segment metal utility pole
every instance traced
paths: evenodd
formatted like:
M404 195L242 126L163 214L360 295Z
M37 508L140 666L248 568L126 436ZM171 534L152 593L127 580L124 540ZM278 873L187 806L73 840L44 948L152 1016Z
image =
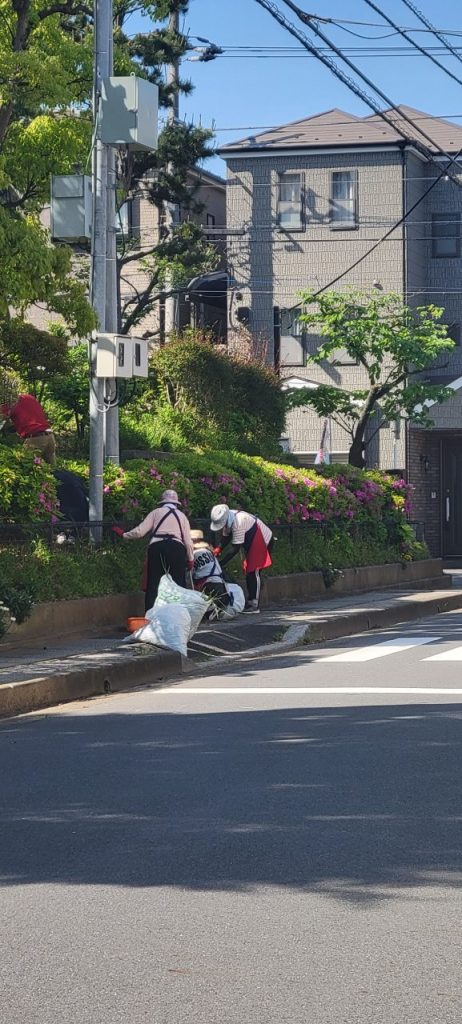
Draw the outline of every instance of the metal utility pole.
M167 67L167 85L174 87L173 95L168 117L168 123L173 126L179 119L179 94L178 90L179 74L179 60L174 60ZM165 300L165 334L166 338L179 327L179 304L177 295L168 295ZM178 222L179 215L178 205L166 202L164 212L166 226L169 236ZM169 20L169 31L178 34L180 29L179 12L171 14ZM172 288L172 283L167 274L165 286L167 292ZM173 169L169 166L168 170Z
M94 64L93 105L94 141L92 174L93 184L92 263L91 268L91 301L98 318L98 329L104 332L106 328L106 309L107 283L106 279L108 211L107 195L108 191L108 148L101 142L100 133L101 80L110 75L112 28L112 0L94 0ZM89 510L90 522L101 523L103 516L104 419L105 380L96 377L96 342L91 342L91 372L89 409L90 417L90 453ZM93 542L98 543L102 536L102 527L94 525L91 534Z
M107 150L108 168L107 213L106 272L106 307L105 330L115 334L119 332L119 320L117 274L116 196L116 148L108 146ZM119 411L118 404L107 407L105 418L105 452L106 460L119 465ZM117 382L109 378L106 383L106 398L113 400L117 395ZM109 41L109 76L113 75L113 43L112 22L111 18L111 31Z

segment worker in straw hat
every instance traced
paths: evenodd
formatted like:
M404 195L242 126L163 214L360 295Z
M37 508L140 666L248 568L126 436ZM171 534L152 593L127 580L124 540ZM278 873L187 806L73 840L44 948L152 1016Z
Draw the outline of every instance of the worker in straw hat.
M202 530L191 530L194 552L194 559L192 573L194 588L212 599L216 618L230 603L230 598L224 578L221 566L213 552L211 545L205 541Z
M221 504L213 507L211 513L211 530L216 533L220 533L223 539L220 547L215 549L216 553L221 553L222 548L231 542L232 548L221 560L222 567L228 563L241 549L244 554L243 565L246 576L246 584L248 599L246 603L245 612L255 614L259 612L261 585L260 571L272 565L271 550L273 541L272 530L257 516L241 510L231 510L227 504Z
M168 573L179 586L186 587L186 569L192 569L194 554L189 521L179 507L180 503L176 490L168 489L162 495L158 506L152 510L140 524L132 530L125 532L118 526L113 527L114 532L126 540L137 540L149 534L149 541L147 561L147 572L145 596L145 610L149 610L154 604L162 576Z

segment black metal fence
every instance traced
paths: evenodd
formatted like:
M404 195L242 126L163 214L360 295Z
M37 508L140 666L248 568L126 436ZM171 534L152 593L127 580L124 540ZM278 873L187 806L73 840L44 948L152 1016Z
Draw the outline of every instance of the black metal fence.
M48 522L4 523L0 524L0 546L20 547L29 545L33 541L42 541L51 549L69 550L78 546L85 546L97 543L107 545L120 543L120 539L113 531L113 520L90 523L59 519L56 523ZM328 538L338 531L340 522L320 522L308 521L304 523L279 523L271 526L274 535L295 550L310 537ZM354 540L367 540L371 535L370 523L358 521L346 522L342 519L341 526L343 531ZM210 519L191 519L191 526L195 529L201 529L206 539L214 541L214 537L210 532ZM417 541L425 541L424 524L414 521L409 524L413 529ZM124 522L124 529L128 529L137 524Z

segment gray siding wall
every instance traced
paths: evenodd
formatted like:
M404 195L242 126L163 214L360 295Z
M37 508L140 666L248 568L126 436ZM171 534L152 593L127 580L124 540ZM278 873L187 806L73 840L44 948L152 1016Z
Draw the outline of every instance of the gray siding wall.
M402 215L402 156L398 151L309 156L277 156L230 159L228 167L229 175L227 192L228 254L230 281L229 303L230 345L236 335L236 308L240 305L251 307L251 333L268 341L269 360L273 355L273 311L275 306L285 310L298 303L301 290L322 287L369 249L375 240L385 233ZM403 232L399 227L388 240L337 284L335 288L354 287L367 291L377 280L384 291L403 292ZM331 175L333 170L356 170L358 177L358 229L332 230L329 222ZM277 227L278 179L282 172L303 171L306 202L304 230L289 233ZM328 382L352 389L364 386L366 377L358 366L335 367L285 364L282 368L284 376L294 375L318 382ZM286 431L292 452L315 453L320 445L321 425L313 411L298 409L289 414ZM392 431L385 429L380 431L371 454L372 462L388 468L404 466L404 431L394 448ZM332 450L338 454L348 452L350 437L334 424L332 432ZM308 340L308 350L316 349L315 336Z

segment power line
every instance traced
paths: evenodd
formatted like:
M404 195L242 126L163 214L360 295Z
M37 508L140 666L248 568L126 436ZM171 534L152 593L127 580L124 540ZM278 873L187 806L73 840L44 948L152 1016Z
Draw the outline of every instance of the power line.
M449 160L449 155L420 127L402 110L398 108L386 93L385 93L348 58L344 55L342 50L334 45L331 41L312 20L312 16L306 14L291 0L282 1L294 12L303 23L308 25L315 34L326 44L332 47L340 59L387 104L389 108L395 112L430 144ZM318 49L312 45L304 33L297 33L297 29L289 22L271 0L256 0L260 5L266 7L275 18L285 25L301 41L303 45L318 53L319 59L328 66L333 73L361 98L407 142L409 137L393 120L386 111L381 111L377 104L357 83L342 72L331 58L319 54ZM425 147L429 159L433 159L429 146Z
M222 132L245 131L262 131L277 130L281 128L281 125L268 124L266 125L255 125L239 126L217 127L210 128L215 133ZM416 121L426 121L430 118L443 119L457 118L462 120L462 113L458 114L451 114L440 114L417 116L413 119ZM329 126L340 126L351 125L351 120L338 120L329 122ZM290 126L294 126L319 115L312 115L304 119L300 119L300 121L292 122ZM360 117L357 121L361 121ZM455 125L456 128L460 126Z
M462 86L462 79L454 73L437 59L436 57L423 47L410 36L407 31L398 28L395 22L383 11L381 12L373 0L364 0L367 6L376 12L379 11L389 25L399 32L400 35L414 46L416 50L429 59L441 70L458 84Z
M223 47L219 57L242 59L274 59L279 58L283 59L299 57L304 59L313 57L314 55L302 51L296 47L263 47L256 44L255 46L243 47ZM352 56L367 57L371 56L396 57L404 57L417 56L414 50L418 49L424 57L430 54L447 54L447 48L443 46L438 46L423 48L416 44L408 47L402 46L362 47L358 46L352 47L343 47L342 52ZM330 47L320 47L319 52L324 53L331 53L336 52ZM462 49L458 52L462 54Z
M448 31L435 28L432 24L416 6L409 0L402 0L405 6L413 12L420 22L426 26L426 30L413 30L416 31L429 31L438 39L443 42L445 46L453 55L458 60L462 62L461 58L450 42L445 37L442 31Z

